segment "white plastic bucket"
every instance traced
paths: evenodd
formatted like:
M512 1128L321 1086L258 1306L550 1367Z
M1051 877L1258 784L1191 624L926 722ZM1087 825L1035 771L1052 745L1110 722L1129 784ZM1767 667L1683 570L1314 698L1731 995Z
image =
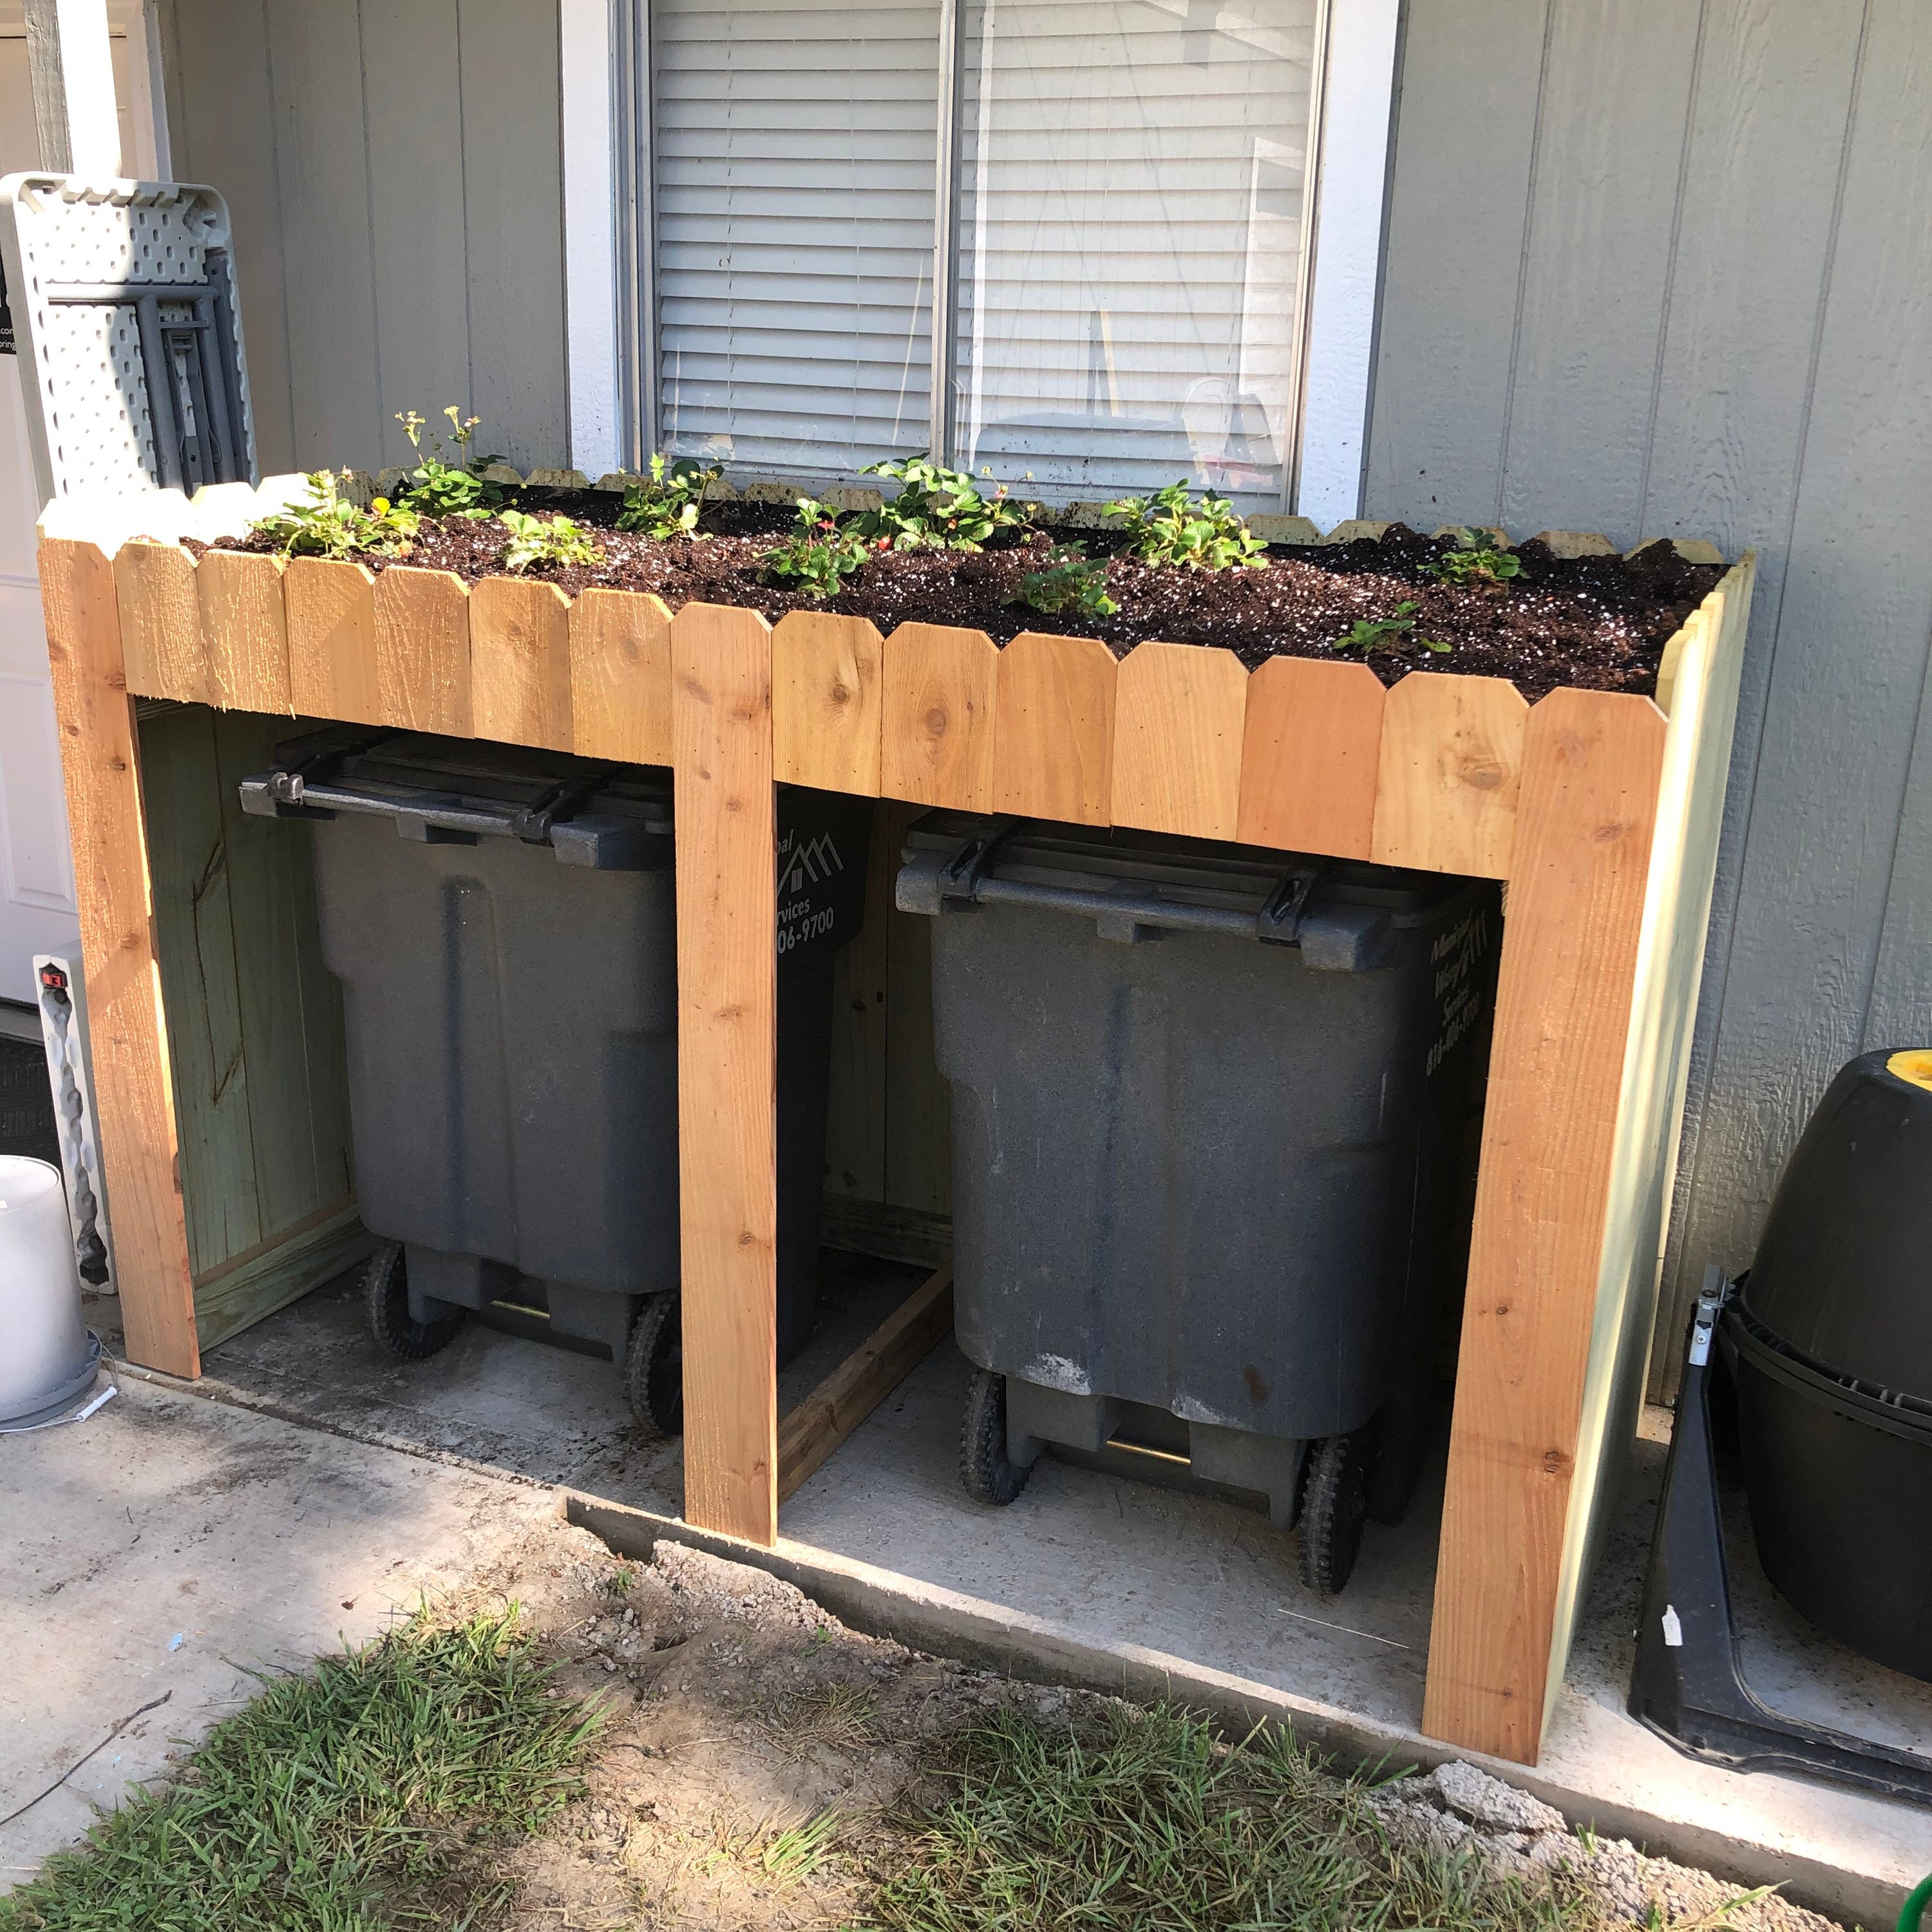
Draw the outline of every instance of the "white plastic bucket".
M20 1156L0 1156L0 1424L11 1424L57 1411L88 1391L95 1378L99 1350L83 1324L78 1276L62 1176L58 1168L44 1161Z

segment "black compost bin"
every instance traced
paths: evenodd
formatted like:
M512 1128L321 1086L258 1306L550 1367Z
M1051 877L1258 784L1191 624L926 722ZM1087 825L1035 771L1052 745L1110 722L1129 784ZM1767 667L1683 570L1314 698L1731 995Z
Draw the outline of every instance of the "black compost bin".
M1354 1561L1365 1517L1399 1518L1416 1478L1442 1309L1466 1259L1466 1143L1477 1052L1492 995L1496 892L1486 884L1160 836L939 813L911 828L896 890L901 908L932 915L937 1064L950 1085L956 1318L959 1346L980 1370L970 1396L962 1474L982 1500L1010 1502L1042 1447L1265 1496L1277 1526L1302 1517L1301 1567L1313 1587L1339 1589Z
M526 748L338 727L278 746L276 769L243 783L244 809L310 818L322 956L344 992L357 1192L364 1222L388 1244L370 1267L370 1324L397 1353L418 1357L446 1342L465 1310L508 1310L556 1336L602 1345L622 1364L640 1420L669 1430L682 1418L676 1300L680 1251L673 811L670 773ZM778 792L777 1350L783 1360L802 1346L813 1322L827 1091L833 954L861 924L870 808L863 800L788 786Z
M1921 1678L1932 1679L1932 1052L1868 1053L1846 1065L1821 1100L1778 1184L1754 1265L1723 1321L1724 1354L1736 1389L1740 1450L1757 1550L1772 1582L1816 1625L1874 1660Z

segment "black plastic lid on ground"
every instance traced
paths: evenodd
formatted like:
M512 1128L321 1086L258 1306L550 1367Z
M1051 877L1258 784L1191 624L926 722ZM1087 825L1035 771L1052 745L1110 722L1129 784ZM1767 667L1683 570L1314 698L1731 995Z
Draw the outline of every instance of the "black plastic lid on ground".
M1744 1294L1754 1320L1809 1363L1866 1388L1932 1402L1932 1050L1864 1054L1842 1069L1815 1111L1779 1183Z

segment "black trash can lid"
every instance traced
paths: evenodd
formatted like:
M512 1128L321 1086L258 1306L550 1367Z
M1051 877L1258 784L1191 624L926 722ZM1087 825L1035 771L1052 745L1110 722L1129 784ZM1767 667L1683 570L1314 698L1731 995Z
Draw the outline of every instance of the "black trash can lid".
M1932 1052L1880 1050L1860 1056L1842 1068L1815 1110L1779 1181L1743 1294L1749 1314L1786 1347L1831 1375L1926 1403L1932 1400Z
M1284 879L1298 874L1308 878L1307 902L1381 908L1399 923L1438 917L1449 902L1492 889L1456 877L1123 828L1082 827L1040 820L992 819L952 810L936 810L914 821L906 833L904 859L957 851L976 839L986 842L980 868L986 875L1096 890L1139 886L1177 904L1222 908L1252 916L1277 894Z

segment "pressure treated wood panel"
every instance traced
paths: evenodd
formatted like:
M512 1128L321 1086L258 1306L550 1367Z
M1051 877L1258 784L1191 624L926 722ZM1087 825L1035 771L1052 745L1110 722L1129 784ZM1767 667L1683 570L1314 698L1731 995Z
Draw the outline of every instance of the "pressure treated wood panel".
M994 807L998 812L1084 824L1111 824L1113 760L1116 722L1117 663L1111 650L1096 640L1022 632L1000 650L998 668Z
M952 1334L953 1319L952 1270L950 1261L943 1264L783 1420L778 1432L778 1498L781 1502L796 1490L931 1351Z
M679 612L672 626L679 1038L678 1056L686 1520L767 1545L776 1535L776 823L771 746L770 628L757 613L692 603Z
M121 625L122 652L130 691L145 695L206 703L213 695L202 645L195 562L178 544L136 540L123 544L116 553L113 566Z
M656 596L593 588L582 592L571 607L568 620L572 747L580 755L662 766L671 762L670 612Z
M200 1346L205 1352L366 1259L374 1250L376 1239L362 1226L353 1202L319 1212L308 1223L286 1231L253 1252L237 1257L196 1282L196 1306Z
M158 971L165 992L169 1052L190 1268L196 1275L260 1242L265 1232L257 1189L250 1100L250 1067L244 1041L223 800L217 772L214 712L197 705L164 712L141 723L139 736Z
M283 574L291 703L298 713L331 720L372 724L385 722L381 710L373 574L360 564L322 559L295 558Z
M470 595L471 706L474 731L480 737L564 751L572 748L569 602L555 584L494 575L481 579Z
M58 728L86 982L99 1138L113 1214L116 1272L125 1344L131 1360L184 1377L199 1374L188 1244L176 1174L177 1148L162 995L155 964L145 823L130 698L125 685L112 565L95 545L58 539L40 544L38 565Z
M1372 857L1379 863L1500 878L1510 877L1528 706L1514 686L1504 679L1417 672L1404 678L1388 692L1384 709Z
M240 811L238 792L242 778L266 769L290 727L282 719L240 715L214 720L213 764L203 780L215 790L221 808L242 1036L245 1051L255 1185L264 1238L272 1245L335 1208L354 1191L340 987L322 966L311 847L315 837L330 836L305 819L252 816ZM212 1318L199 1270L196 1300L205 1342ZM238 1288L227 1296L224 1320L239 1315L243 1306Z
M374 596L379 716L382 722L409 730L467 736L472 730L472 682L469 591L462 580L450 572L391 566L377 576Z
M1423 1724L1431 1736L1529 1763L1540 1749L1588 1351L1594 1319L1666 725L1647 698L1560 689L1532 710L1525 737L1522 796L1498 986Z
M1238 832L1247 673L1232 653L1223 650L1156 642L1141 644L1119 665L1112 793L1112 818L1117 824L1214 839L1234 839Z
M998 650L983 632L909 622L891 632L884 646L881 790L884 795L920 803L980 812L993 809Z
M839 950L834 964L825 1171L826 1192L880 1202L886 1197L887 1133L887 1059L892 1015L888 997L890 948L894 929L893 886L905 826L921 808L884 800L874 808L868 860L864 923L860 933Z
M274 556L212 550L203 555L196 568L197 592L204 650L208 657L212 702L226 709L284 715L292 713L282 563Z
M778 780L876 797L880 791L883 648L879 632L868 620L797 610L781 618L772 636L774 767Z
M1367 859L1372 846L1385 688L1367 665L1280 656L1269 659L1250 675L1246 696L1238 836L1244 842L1352 859Z
M1662 1249L1684 1100L1698 982L1701 976L1754 564L1749 556L1729 573L1686 625L1676 663L1620 1108L1610 1180L1596 1318L1584 1386L1576 1470L1561 1574L1549 1689L1552 1696L1570 1648L1582 1597L1619 1495L1636 1436L1644 1370L1658 1311ZM1681 1347L1681 1339L1658 1330L1660 1346Z

